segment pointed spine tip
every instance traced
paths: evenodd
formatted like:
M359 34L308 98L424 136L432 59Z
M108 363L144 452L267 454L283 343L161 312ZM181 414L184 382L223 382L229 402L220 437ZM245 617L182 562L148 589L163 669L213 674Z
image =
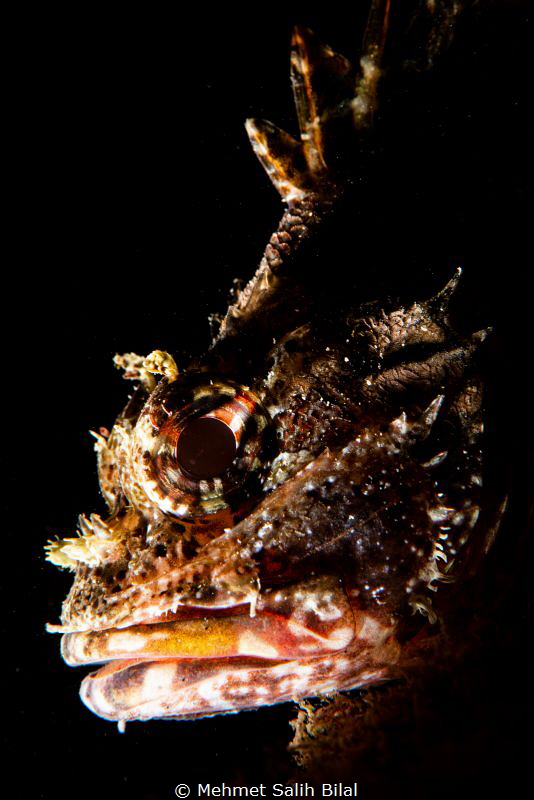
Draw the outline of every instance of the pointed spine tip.
M398 439L403 439L409 431L409 427L405 410L401 414L390 423L390 430L393 435Z
M291 37L291 41L290 43L292 48L300 46L300 44L303 39L302 31L304 30L302 26L298 25L295 25L292 30Z
M312 30L306 26L297 24L293 28L291 38L291 47L300 49L301 50L306 50L312 42L316 40L316 37Z
M422 466L427 469L432 469L438 466L444 462L448 455L448 451L441 451L434 456L429 460L423 463L422 462Z
M430 302L435 306L443 313L445 313L450 303L452 297L456 291L463 271L459 265L450 279L444 287L435 295Z
M486 328L477 331L471 335L471 340L477 345L481 344L490 336L493 331L493 327L490 326Z
M268 121L249 117L244 124L254 152L275 187L285 202L302 197L307 193L306 184L308 176L299 169L299 159L302 155L302 145L289 134Z
M429 429L434 423L436 419L444 400L445 396L444 394L440 394L434 399L423 413L422 417L425 424Z

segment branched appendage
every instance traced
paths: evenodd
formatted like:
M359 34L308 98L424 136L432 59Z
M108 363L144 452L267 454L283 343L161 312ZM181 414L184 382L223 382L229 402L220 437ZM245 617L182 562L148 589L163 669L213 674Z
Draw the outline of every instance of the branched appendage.
M143 362L143 369L150 374L159 374L166 378L169 383L174 381L178 378L179 371L174 358L167 352L159 350L155 350L146 357Z
M322 43L307 29L297 27L294 31L291 46L291 79L300 133L298 140L266 120L248 119L246 127L254 152L283 200L288 207L267 246L257 272L227 312L214 343L234 334L253 316L269 307L279 292L285 289L279 277L288 275L293 257L301 246L329 215L343 193L343 179L335 178L328 162L329 140L336 135L331 129L332 120L345 113L344 109L352 104L355 140L359 132L370 126L375 106L377 86L389 12L389 2L373 2L361 63L361 76L357 79L349 61Z
M123 354L116 354L113 359L115 367L124 371L123 378L126 380L138 381L150 392L155 387L156 382L151 372L145 368L145 357L134 353L127 353Z
M145 357L134 353L116 354L113 360L116 368L124 370L123 378L127 380L137 381L146 388L149 393L155 388L156 382L153 375L162 375L170 382L174 381L178 377L179 371L173 356L165 351L155 350Z
M80 514L78 536L54 541L49 541L45 548L47 554L46 558L55 565L64 568L75 570L80 563L93 567L105 560L113 557L127 531L122 520L120 526L114 526L112 522L104 522L98 514L91 514L89 518Z

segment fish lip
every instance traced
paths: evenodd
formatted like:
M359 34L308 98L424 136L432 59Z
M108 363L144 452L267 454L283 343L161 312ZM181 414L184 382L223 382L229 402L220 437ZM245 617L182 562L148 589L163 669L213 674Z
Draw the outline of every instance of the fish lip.
M321 576L302 581L285 588L272 589L261 594L257 604L239 604L222 609L188 608L157 618L145 618L144 622L98 630L64 632L61 642L61 651L64 661L72 666L130 659L145 661L162 660L222 660L239 657L251 657L270 660L292 660L330 653L344 649L357 633L359 622L342 582L332 576Z
M100 665L83 678L80 689L81 700L94 714L110 721L148 720L158 718L190 719L269 705L326 691L352 688L384 679L397 655L390 645L393 620L378 619L359 607L357 599L337 577L321 575L296 582L288 586L263 588L255 616L251 616L250 604L243 603L221 609L180 606L170 620L157 622L153 618L143 626L130 625L115 629L67 633L62 640L63 659L72 666ZM170 644L165 644L156 658L154 649L137 650L127 645L139 629L141 634L168 634ZM194 646L173 655L174 629L186 628L186 646L200 644L198 651ZM107 650L107 637L116 637L112 658ZM205 622L207 646L201 639ZM122 647L120 637L125 637L126 647Z
M165 612L159 616L152 615L143 620L129 620L127 624L111 625L105 628L86 628L82 629L60 625L56 626L48 625L47 631L61 633L60 649L63 660L70 666L84 666L90 664L105 664L115 661L119 661L120 657L110 657L79 663L71 663L69 653L69 644L75 637L104 635L116 632L123 632L127 633L133 629L154 626L167 626L170 631L174 622L195 620L200 621L205 621L227 617L232 615L243 616L249 615L249 604L241 604L224 608L211 609L200 607L181 606L176 612ZM125 653L123 659L144 662L157 660L153 657L145 657L137 659L128 659ZM184 660L177 657L171 660ZM192 656L190 660L196 658Z
M88 709L102 718L122 724L127 721L143 721L166 718L187 720L224 713L230 713L285 702L326 692L346 690L369 685L389 678L399 656L399 646L395 639L393 620L387 624L362 611L362 623L352 642L341 650L281 659L271 659L240 656L232 658L186 658L146 659L124 658L106 663L95 672L86 675L80 687L80 698Z
M49 633L69 634L80 633L95 633L104 632L114 629L127 629L137 625L146 625L192 619L226 616L230 614L248 614L255 616L249 610L251 606L254 607L255 603L246 601L225 606L207 606L183 604L178 606L173 610L169 609L163 610L159 613L148 613L144 616L136 616L130 615L117 622L95 627L86 625L46 623L45 630Z
M180 669L188 671L188 662L192 660L194 669L194 660L182 659L146 660L125 659L101 666L97 671L87 674L80 684L79 695L81 700L88 709L99 717L108 721L122 723L129 721L147 721L157 718L165 718L177 720L189 720L223 714L235 713L242 710L251 710L257 707L253 702L249 706L203 709L197 712L191 708L177 709L171 713L155 714L149 710L154 701L154 696L149 697L143 702L128 702L129 689L136 681L135 674L154 670L175 671ZM226 659L229 669L267 669L280 666L291 661L271 661L251 658L247 659ZM106 688L98 685L115 676L107 672L111 666L127 695L119 703L113 696L113 691L109 697ZM214 666L216 671L221 662L220 658L203 662L208 671Z

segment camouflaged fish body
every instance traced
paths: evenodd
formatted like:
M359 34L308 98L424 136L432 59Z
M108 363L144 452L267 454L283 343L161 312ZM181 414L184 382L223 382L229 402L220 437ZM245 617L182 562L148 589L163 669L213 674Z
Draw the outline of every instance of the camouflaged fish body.
M363 304L349 293L335 303L309 284L315 237L321 236L345 194L344 178L331 159L339 133L366 138L373 117L389 3L374 3L359 71L303 29L295 32L292 45L292 78L300 130L299 142L269 123L249 120L247 127L255 152L288 207L254 277L229 309L209 352L185 369L160 350L144 359L131 353L116 359L138 387L111 432L96 436L100 483L110 517L81 517L79 536L49 544L49 560L75 571L75 582L64 605L61 625L48 628L63 633L62 654L69 665L106 664L82 681L82 700L105 719L195 718L372 684L393 675L406 634L399 635L416 610L434 620L433 596L441 581L453 578L468 552L479 514L481 485L482 385L476 358L486 333L460 334L451 325L447 310L461 271L434 298Z

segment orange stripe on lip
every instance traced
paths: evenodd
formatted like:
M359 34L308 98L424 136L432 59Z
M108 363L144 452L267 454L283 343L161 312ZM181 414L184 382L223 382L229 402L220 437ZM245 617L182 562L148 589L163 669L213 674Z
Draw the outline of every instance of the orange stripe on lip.
M72 666L121 659L151 660L158 659L208 659L250 656L268 659L288 659L325 654L345 648L355 636L355 619L346 595L341 587L322 581L300 585L296 588L270 592L260 599L256 617L238 615L176 620L95 632L66 633L62 639L62 654L65 661Z
M157 624L133 626L129 628L92 633L73 633L64 635L62 641L62 655L67 664L73 666L124 658L143 659L158 659L179 658L188 659L211 658L226 658L241 655L272 659L284 659L321 654L345 648L354 636L354 624L338 625L326 635L310 631L294 622L272 614L258 614L255 618L243 617L222 617L209 620L189 620Z

